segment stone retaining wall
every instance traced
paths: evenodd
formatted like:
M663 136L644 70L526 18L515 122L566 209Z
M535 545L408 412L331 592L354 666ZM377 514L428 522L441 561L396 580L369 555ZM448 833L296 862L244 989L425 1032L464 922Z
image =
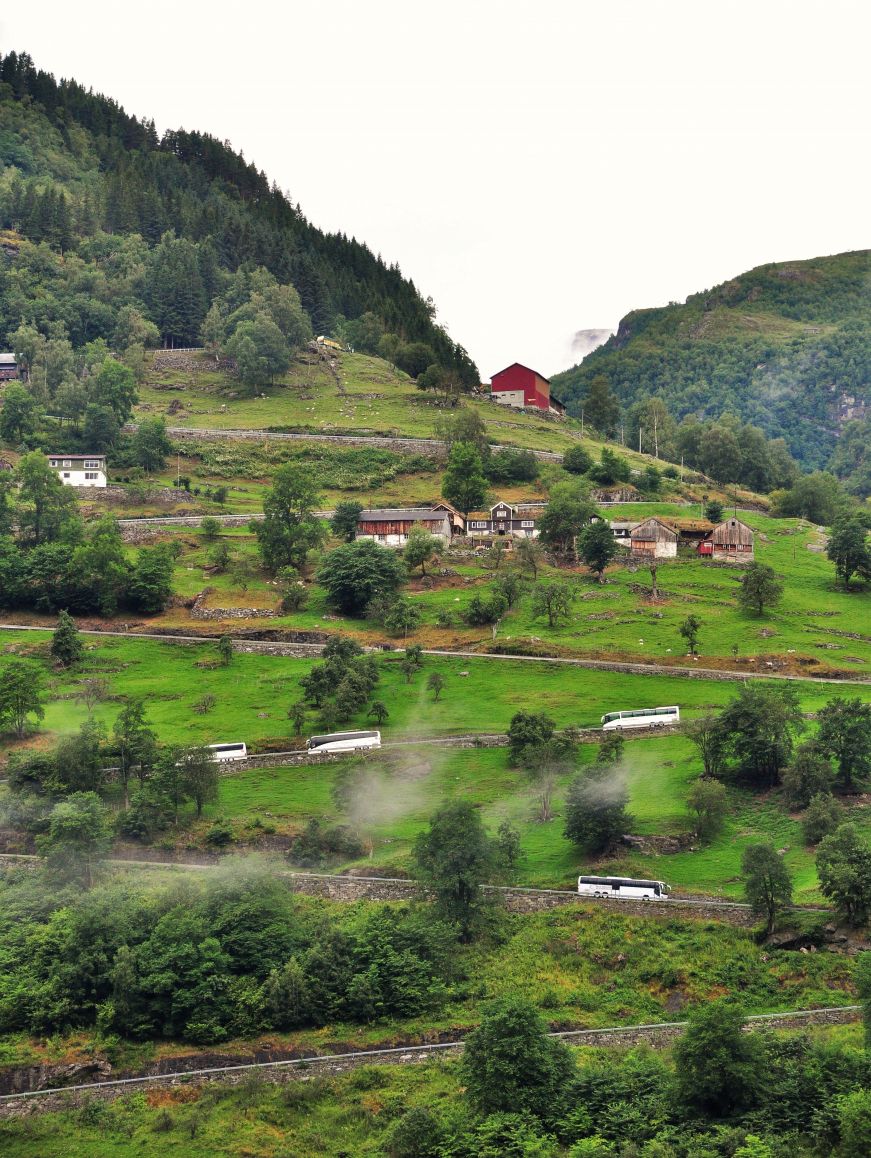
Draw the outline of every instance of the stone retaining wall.
M302 432L277 432L268 430L197 428L169 426L166 431L169 437L210 441L258 441L268 439L272 441L287 441L320 442L354 448L378 447L399 454L416 453L440 457L446 457L447 447L443 441L433 439L407 438L378 435ZM534 457L544 461L561 462L563 455L541 450L533 450ZM491 449L498 451L506 448L506 444L492 444ZM135 431L135 425L129 423L125 430Z
M212 1074L180 1073L174 1076L151 1076L132 1084L65 1091L0 1102L0 1120L20 1118L40 1113L78 1108L94 1100L107 1101L147 1089L202 1085L211 1082L234 1086L249 1081L255 1075L269 1083L283 1083L308 1079L314 1076L336 1076L361 1066L408 1064L424 1064L441 1058L458 1056L464 1047L462 1041L442 1044L436 1049L411 1046L384 1053L349 1053L344 1056L314 1057L292 1062L266 1062L253 1068L243 1063L241 1068ZM672 1023L600 1030L579 1030L560 1033L560 1037L572 1046L614 1046L626 1048L643 1042L655 1048L666 1046L683 1032L684 1025ZM796 1015L755 1018L745 1028L751 1032L786 1026L829 1025L855 1022L859 1015L856 1009L813 1011ZM29 1067L20 1071L21 1081L18 1089L27 1089L29 1081L39 1080L42 1067ZM98 1061L83 1067L99 1078L106 1071L106 1064Z
M521 888L486 886L485 892L502 897L509 912L530 913L573 905L588 913L607 905L611 910L624 915L676 917L726 923L750 929L757 921L748 909L726 907L712 903L681 902L675 899L663 901L593 901L579 898L577 893L569 890L561 891L529 890ZM371 900L376 901L406 901L420 895L416 882L409 880L335 876L291 872L287 877L294 892L337 901Z
M234 607L205 607L204 603L208 595L212 593L213 588L206 588L195 599L190 609L191 618L201 620L213 620L267 618L274 618L276 614L275 610L266 608Z

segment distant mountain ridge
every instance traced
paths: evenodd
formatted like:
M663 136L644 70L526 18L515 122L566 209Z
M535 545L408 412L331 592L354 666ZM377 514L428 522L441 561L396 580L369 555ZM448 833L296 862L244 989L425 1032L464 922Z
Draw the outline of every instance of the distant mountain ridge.
M809 468L825 467L831 458L838 435L847 422L865 417L871 405L871 251L865 250L824 257L763 265L678 304L632 311L622 319L615 335L574 367L552 378L553 390L576 414L593 378L603 374L624 407L658 394L677 420L689 415L710 419L728 411L760 427L770 437L784 437L794 455Z

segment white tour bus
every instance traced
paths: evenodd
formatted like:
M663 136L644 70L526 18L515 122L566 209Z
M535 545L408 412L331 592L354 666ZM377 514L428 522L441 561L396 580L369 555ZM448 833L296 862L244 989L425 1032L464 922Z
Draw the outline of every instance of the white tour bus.
M653 898L666 899L671 890L669 886L661 881L657 881L612 877L579 876L578 881L578 894L596 897L655 899Z
M381 747L381 733L377 730L361 731L341 732L311 737L307 742L307 748L310 753L322 753L356 751L377 748Z
M247 748L244 742L236 743L221 743L208 745L208 749L213 753L212 759L217 762L224 762L245 759L247 756Z
M656 728L674 725L680 722L679 706L671 706L629 711L611 712L600 717L604 730L621 730L629 728Z

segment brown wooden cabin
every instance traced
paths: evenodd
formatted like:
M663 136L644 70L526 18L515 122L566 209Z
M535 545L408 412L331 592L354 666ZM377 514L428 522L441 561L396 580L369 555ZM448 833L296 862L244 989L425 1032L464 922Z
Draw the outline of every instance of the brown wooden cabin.
M19 379L19 370L16 355L11 352L4 352L0 354L0 381L10 381Z
M446 545L450 543L452 532L452 522L449 513L445 509L422 508L396 508L398 509L365 510L360 513L356 535L356 539L372 539L386 546L401 547L406 543L411 529L415 526L420 526L431 534L442 539Z
M465 533L466 527L466 520L462 513L445 500L441 499L431 505L434 512L446 512L450 521L452 532L456 534Z
M699 552L710 556L715 559L722 559L739 562L752 562L754 558L754 534L751 528L735 517L725 520L716 526L705 541L700 544ZM711 550L702 550L709 545Z
M630 548L632 555L644 558L672 558L677 556L678 533L656 517L651 517L634 527L630 534Z

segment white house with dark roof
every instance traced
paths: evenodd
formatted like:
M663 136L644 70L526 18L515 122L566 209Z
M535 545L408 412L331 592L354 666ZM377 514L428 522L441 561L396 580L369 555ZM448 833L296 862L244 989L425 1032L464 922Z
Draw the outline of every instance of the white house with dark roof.
M48 456L49 465L55 470L64 485L76 487L92 487L105 488L107 484L107 465L105 455L95 454L82 455L67 454Z

